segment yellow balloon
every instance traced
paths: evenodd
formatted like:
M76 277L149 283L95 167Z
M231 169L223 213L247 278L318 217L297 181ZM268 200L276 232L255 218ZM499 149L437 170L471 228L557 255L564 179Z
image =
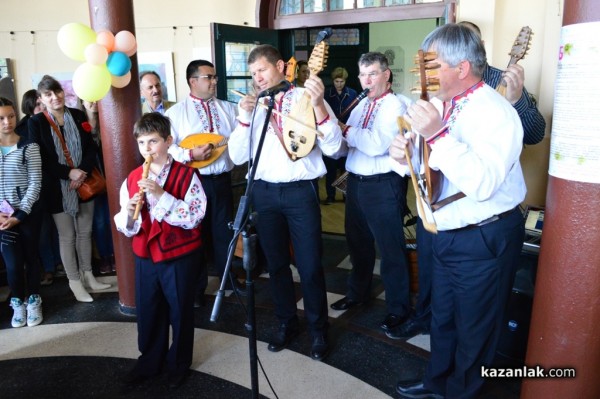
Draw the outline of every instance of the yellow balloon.
M84 63L78 67L74 73L72 83L73 89L79 98L91 102L98 101L106 95L110 89L111 85L111 75L106 66L104 65L95 65L88 63Z
M80 23L69 23L60 28L57 35L57 40L59 47L69 58L80 61L85 61L85 57L84 53L85 49L88 45L96 42L96 33L91 28Z

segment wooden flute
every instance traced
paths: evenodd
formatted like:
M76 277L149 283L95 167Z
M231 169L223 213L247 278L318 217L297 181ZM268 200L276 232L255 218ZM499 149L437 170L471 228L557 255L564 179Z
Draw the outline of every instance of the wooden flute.
M133 217L133 221L137 220L138 217L141 210L141 208L144 202L144 192L143 188L140 188L139 192L140 196L135 209ZM148 177L149 173L150 166L152 162L152 156L151 154L147 156L143 165L142 179L146 179Z

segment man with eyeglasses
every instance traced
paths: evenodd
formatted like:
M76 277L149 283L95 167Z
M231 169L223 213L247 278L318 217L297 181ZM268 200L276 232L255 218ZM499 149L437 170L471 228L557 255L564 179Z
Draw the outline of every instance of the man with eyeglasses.
M142 114L153 112L158 112L164 115L165 113L174 103L163 99L162 83L159 75L154 71L145 71L140 74L140 92L142 99Z
M171 120L173 143L169 151L177 161L186 163L210 159L214 148L211 144L199 145L192 149L185 149L179 146L182 140L190 135L198 133L218 134L227 138L237 125L237 107L229 102L220 100L215 97L218 78L213 64L205 60L194 60L187 66L186 77L190 92L186 98L169 109L166 114ZM202 238L205 243L205 257L207 261L212 259L217 273L222 278L226 263L229 244L233 235L227 224L233 220L233 200L230 172L234 166L226 148L221 156L207 166L198 169L202 177L202 185L207 197L207 211L202 223ZM208 283L207 267L203 267L197 289L196 308L204 303L204 292ZM225 289L234 289L240 294L245 295L244 288L231 272L233 285L228 281Z
M403 222L406 199L406 185L400 175L392 171L388 150L394 138L399 132L396 118L406 113L406 107L392 92L388 83L391 72L388 67L388 61L384 54L377 52L362 54L358 62L362 89L370 88L368 94L352 111L346 124L340 123L348 150L346 169L349 173L346 196L345 219L345 228L352 267L349 277L346 296L331 305L334 310L345 310L369 301L372 279L376 256L375 244L381 253L380 272L385 290L387 315L380 325L384 331L392 330L406 320L410 312L409 293L409 280L405 249Z

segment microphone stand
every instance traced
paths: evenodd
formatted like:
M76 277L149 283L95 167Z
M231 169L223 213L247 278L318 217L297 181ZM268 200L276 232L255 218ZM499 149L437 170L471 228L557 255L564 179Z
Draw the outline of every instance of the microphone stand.
M234 221L231 227L234 231L234 235L230 245L226 264L220 287L216 297L210 319L211 323L217 321L224 294L224 289L230 271L236 242L241 233L243 240L243 266L246 272L247 306L247 320L245 327L248 332L252 395L253 399L258 399L259 395L258 380L258 364L254 285L251 273L256 263L256 247L257 235L250 232L250 228L255 225L258 215L254 212L250 213L249 209L251 204L250 199L257 167L266 135L270 118L275 104L274 96L270 96L269 102L254 162L250 159L251 170L249 174L245 193L241 198Z

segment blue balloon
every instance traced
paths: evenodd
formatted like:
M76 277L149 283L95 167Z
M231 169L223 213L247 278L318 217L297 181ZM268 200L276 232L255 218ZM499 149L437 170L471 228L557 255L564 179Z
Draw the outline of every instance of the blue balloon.
M115 76L123 76L129 72L131 68L131 61L128 56L124 53L119 51L109 53L106 65L110 73Z

